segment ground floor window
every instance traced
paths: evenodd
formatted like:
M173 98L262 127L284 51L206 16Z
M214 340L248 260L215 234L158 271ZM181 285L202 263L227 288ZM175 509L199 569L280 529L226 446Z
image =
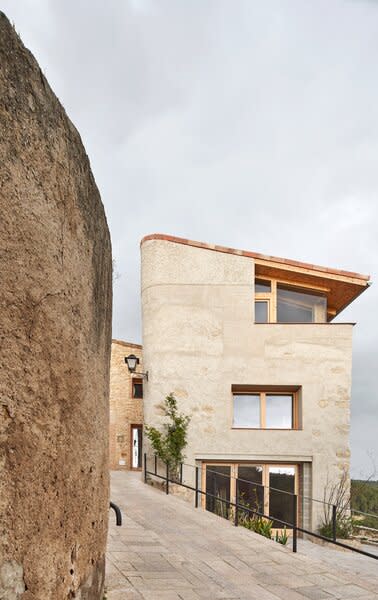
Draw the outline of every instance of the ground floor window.
M293 494L299 494L299 465L295 464L247 463L205 463L203 467L203 490L209 493L204 500L204 505L206 509L228 519L230 512L230 502L236 502L264 514L269 515L273 518L273 528L282 528L283 526L277 519L292 523L294 504Z

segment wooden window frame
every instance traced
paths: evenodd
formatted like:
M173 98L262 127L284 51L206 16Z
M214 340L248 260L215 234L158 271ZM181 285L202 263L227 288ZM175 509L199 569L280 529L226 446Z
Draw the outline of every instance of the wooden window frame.
M222 466L223 467L230 467L230 502L235 502L236 492L236 478L235 474L237 473L236 466L237 468L237 463L227 462L206 462L208 461L202 463L201 484L201 489L206 491L206 472L207 466L212 467ZM202 508L206 509L206 495L201 493L201 502Z
M231 429L236 430L277 431L292 431L301 429L300 424L299 395L300 389L281 390L275 387L275 390L259 389L254 389L239 391L235 389L232 390L232 424ZM292 427L288 428L277 428L266 427L266 395L272 396L291 395L292 399ZM260 395L260 427L242 427L234 425L234 396L240 396L243 395Z
M143 400L144 389L143 382L143 378L136 377L132 377L130 381L131 381L130 397L133 399L138 400ZM134 385L135 383L143 385L142 386L142 396L140 397L134 395Z
M258 466L262 468L262 484L264 487L264 513L269 515L269 491L270 487L269 482L269 470L271 467L276 468L294 468L294 493L299 497L300 488L299 490L300 479L299 475L300 463L279 462L253 461L246 460L237 462L221 461L206 461L202 462L201 479L201 489L206 493L206 471L207 467L230 466L230 503L236 503L236 481L238 477L239 466ZM206 509L206 495L201 493L201 505L204 510ZM301 514L300 501L297 504L297 522L299 522L299 517ZM273 531L281 531L283 527L279 528L274 528ZM288 535L291 536L291 530L287 530Z
M267 321L256 321L255 319L255 323L262 324L267 323L271 323L272 321L272 303L270 298L266 297L265 298L266 294L259 294L259 297L255 297L255 315L256 313L256 304L259 303L267 303Z
M269 282L271 287L271 292L255 292L255 302L262 301L268 301L268 321L265 323L254 323L257 324L276 323L280 323L277 319L277 286L281 284L289 287L294 290L308 292L312 291L316 294L324 294L327 300L325 324L327 321L327 317L331 312L328 308L327 292L329 292L329 288L324 287L311 284L301 283L296 284L289 280L279 279L257 275L254 280ZM322 322L313 321L309 324L317 324ZM298 323L302 323L299 320Z

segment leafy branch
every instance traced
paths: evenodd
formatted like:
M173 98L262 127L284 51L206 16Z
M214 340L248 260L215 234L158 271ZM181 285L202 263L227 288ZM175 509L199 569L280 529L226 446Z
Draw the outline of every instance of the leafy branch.
M183 461L185 457L183 452L187 444L187 431L190 421L190 417L178 412L177 401L172 393L165 398L162 408L165 416L170 420L163 425L163 431L160 431L154 427L146 426L145 430L148 438L155 453L163 462L167 464L172 474L177 475L179 466Z

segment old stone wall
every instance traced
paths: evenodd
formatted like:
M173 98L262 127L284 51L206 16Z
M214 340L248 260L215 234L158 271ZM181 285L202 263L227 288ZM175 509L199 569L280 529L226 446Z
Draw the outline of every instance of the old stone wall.
M111 249L109 233L103 208L80 137L53 93L33 56L25 48L5 16L0 13L0 269L1 275L0 304L0 600L63 600L67 599L98 600L102 597L108 512L108 396L111 331Z
M124 360L126 356L133 354L141 360L136 370L143 372L142 353L142 346L117 340L113 340L112 345L110 375L110 427L109 431L110 469L128 470L132 467L131 456L131 425L143 425L143 399L134 397L133 388L133 379L142 383L142 379L137 376L132 377Z

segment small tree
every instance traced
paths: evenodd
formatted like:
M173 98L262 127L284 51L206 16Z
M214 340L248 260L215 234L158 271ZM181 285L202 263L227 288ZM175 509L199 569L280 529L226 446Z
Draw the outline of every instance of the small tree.
M145 431L155 453L164 463L168 464L169 469L172 477L177 478L180 463L182 463L185 457L183 451L187 444L187 431L190 420L190 417L178 412L177 401L172 393L165 398L162 408L165 416L170 420L163 425L164 431L162 432L154 427L145 426Z
M368 483L376 474L376 468L373 460L373 470L371 475L364 481L350 481L347 469L343 469L339 481L333 484L330 483L328 477L324 491L323 518L319 529L320 533L326 537L332 537L333 533L332 512L332 505L336 505L336 533L337 537L346 539L352 536L356 524L356 520L353 516L353 509L352 505L356 503L356 500Z
M354 522L350 510L350 481L348 471L343 469L340 479L335 483L331 483L328 479L324 490L323 518L319 530L322 535L331 538L333 534L332 511L332 505L336 505L336 537L346 539L352 535Z

